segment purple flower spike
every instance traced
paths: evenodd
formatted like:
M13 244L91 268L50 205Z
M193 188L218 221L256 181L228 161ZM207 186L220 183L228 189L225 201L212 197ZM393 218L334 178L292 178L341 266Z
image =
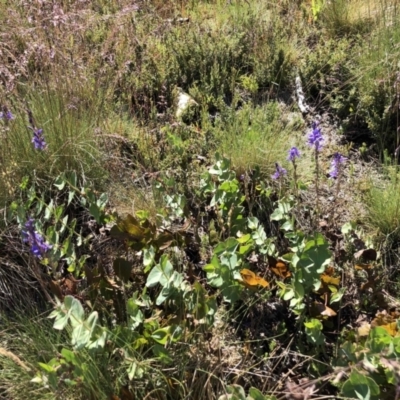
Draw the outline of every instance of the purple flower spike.
M309 134L308 139L308 144L313 147L315 147L316 151L319 151L322 147L323 137L320 130L318 122L313 122L312 127L313 129L311 133Z
M47 145L43 137L43 129L40 129L34 128L30 126L29 128L33 131L33 135L32 142L33 143L36 150L44 150L46 149Z
M347 158L343 156L339 153L335 153L331 162L331 169L329 173L330 177L332 178L336 178L338 177L341 166L346 162Z
M282 177L287 174L287 171L277 163L275 163L276 172L272 175L271 176L272 179L276 180Z
M36 231L34 225L34 220L30 217L25 224L25 228L22 232L23 242L30 244L32 254L38 258L42 258L52 247L51 245L47 244L41 234Z
M287 160L293 162L295 161L295 159L300 157L300 153L297 147L292 147L289 151Z

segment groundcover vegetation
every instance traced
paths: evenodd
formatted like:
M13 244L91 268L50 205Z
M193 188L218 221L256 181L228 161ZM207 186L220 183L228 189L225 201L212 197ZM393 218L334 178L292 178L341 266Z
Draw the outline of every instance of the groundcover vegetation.
M1 1L0 6L0 373L0 397L6 399L212 399L219 400L396 399L400 397L400 307L399 290L400 202L398 159L400 148L400 3L396 0L284 0L269 2L261 0L129 1L125 0Z

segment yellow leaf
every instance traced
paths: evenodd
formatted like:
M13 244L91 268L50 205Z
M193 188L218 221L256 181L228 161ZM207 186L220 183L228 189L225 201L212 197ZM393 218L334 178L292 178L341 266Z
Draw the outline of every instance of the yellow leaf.
M240 272L243 282L244 285L249 288L257 288L258 286L267 287L269 286L269 283L265 280L259 276L257 275L252 271L248 269L242 269Z

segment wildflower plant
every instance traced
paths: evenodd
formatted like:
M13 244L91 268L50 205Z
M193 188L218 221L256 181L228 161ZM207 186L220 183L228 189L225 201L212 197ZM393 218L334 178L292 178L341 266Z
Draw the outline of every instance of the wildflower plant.
M340 178L341 173L342 171L343 165L347 160L347 158L342 155L341 154L336 152L333 156L331 163L331 169L329 173L330 178Z
M28 109L28 114L30 126L28 128L32 130L33 132L32 143L33 143L36 150L45 150L47 146L47 144L44 139L43 134L43 129L39 128L37 128L34 121L32 112Z
M272 175L271 176L272 179L277 180L283 178L286 174L287 176L287 170L279 165L278 163L275 163L275 173Z
M312 122L312 130L308 137L308 145L314 149L314 156L316 168L316 179L315 183L316 189L316 203L317 214L319 211L319 167L318 160L320 151L323 146L324 139L322 135L321 130L319 127L319 122Z
M287 160L291 162L293 166L293 174L294 184L296 192L297 192L297 171L296 158L298 158L300 157L300 153L297 147L293 147L289 150Z

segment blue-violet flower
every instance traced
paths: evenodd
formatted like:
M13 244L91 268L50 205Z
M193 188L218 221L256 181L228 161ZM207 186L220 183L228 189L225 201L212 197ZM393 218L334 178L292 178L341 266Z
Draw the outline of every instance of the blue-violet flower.
M272 175L271 176L272 179L276 180L282 177L287 174L287 171L277 163L275 163L276 172Z
M311 133L309 134L308 139L308 144L313 147L315 147L316 151L318 151L322 148L323 137L321 133L321 129L319 127L318 128L319 124L318 122L313 122L312 127L313 129Z
M347 158L343 156L339 153L335 153L331 162L331 169L329 173L330 177L333 178L337 178L338 174L339 176L340 167L346 162Z
M289 151L287 160L293 162L295 161L295 159L300 157L300 153L297 147L292 147Z
M32 142L33 143L36 150L43 150L45 149L47 145L44 139L43 134L43 129L38 129L30 126L29 128L33 131L33 135Z
M4 119L3 118L8 121L13 120L15 119L14 115L10 112L12 111L6 110L8 111L0 112L0 119Z
M52 246L46 243L42 235L35 230L34 223L34 219L29 218L25 225L25 229L22 230L23 241L29 244L31 248L31 252L32 252L34 256L40 258L44 256L46 252L52 248Z

